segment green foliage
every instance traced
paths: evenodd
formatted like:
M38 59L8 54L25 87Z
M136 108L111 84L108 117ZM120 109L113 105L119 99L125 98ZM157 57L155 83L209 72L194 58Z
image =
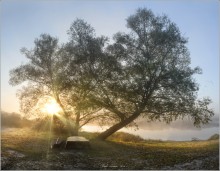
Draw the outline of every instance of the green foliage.
M212 101L207 98L198 101L197 97L198 85L193 78L193 74L200 74L202 70L198 67L194 68L190 68L190 56L186 45L187 39L181 35L179 28L166 16L155 16L151 10L144 8L137 10L135 14L127 17L127 26L130 30L130 33L117 32L114 36L114 43L107 47L108 53L113 61L110 69L112 74L112 77L105 77L99 84L98 88L103 87L99 90L99 94L93 93L93 100L113 113L113 114L119 121L108 130L100 135L100 139L104 139L121 128L130 124L137 118L141 116L149 120L159 120L169 123L179 118L183 118L187 116L191 117L195 126L208 123L213 115L213 111L207 107Z
M123 132L117 132L115 133L110 136L109 136L108 140L115 141L120 142L118 141L131 142L140 142L145 140L139 136Z
M82 136L90 140L95 139L95 137L96 137L101 133L95 132L87 132L83 131L81 132L80 130L79 135L80 136Z
M10 71L10 85L16 85L28 82L29 84L21 89L18 94L21 104L21 110L27 114L40 113L32 110L38 105L38 100L46 96L53 97L63 110L63 115L67 120L71 118L75 121L74 126L77 131L84 125L93 121L111 124L112 126L98 137L104 139L125 126L134 125L135 119L142 116L148 120L159 120L169 123L179 118L183 118L188 115L194 122L195 127L208 123L214 114L208 107L211 101L208 97L201 100L197 98L197 94L199 87L193 76L202 72L199 67L192 68L190 65L190 54L187 47L187 38L184 37L176 24L169 19L166 15L156 15L150 10L146 8L141 8L127 18L127 26L130 31L129 33L121 32L116 33L113 37L113 43L109 44L107 36L96 36L94 28L82 19L76 19L68 30L69 40L66 44L58 45L58 39L46 34L42 34L39 39L35 39L35 47L30 50L23 48L22 52L29 61L26 63ZM71 130L71 125L67 127Z
M62 120L56 115L52 116L47 116L42 118L38 118L33 120L31 125L30 127L33 131L42 132L50 132L54 135L58 136L59 137L66 136L64 137L70 136L69 133L69 129L67 124L68 123L64 121L66 120ZM85 136L87 137L87 133L88 135L90 138L91 136L94 137L91 132L91 135L86 132ZM79 131L80 135L84 133L80 132ZM74 127L71 129L74 130ZM72 124L71 126L73 126Z
M195 137L194 138L193 136L192 141L199 141L199 139Z
M29 120L25 118L21 117L21 115L16 113L9 113L2 111L1 112L1 127L4 128L19 128L30 127L32 125L32 121Z
M76 122L67 124L68 129L73 133L72 128L77 132L84 125L93 120L102 114L96 113L101 109L89 101L85 97L90 88L88 82L91 82L91 80L78 64L77 60L82 58L83 57L81 53L83 46L88 46L92 52L91 45L96 42L102 43L102 40L95 40L89 32L93 30L83 20L76 20L69 31L73 32L73 36L76 40L72 44L70 43L62 46L58 45L58 39L46 34L42 34L39 38L35 40L35 46L33 49L29 50L23 47L21 51L28 60L28 62L10 71L10 78L9 83L14 86L24 83L28 83L19 90L17 94L19 98L21 112L25 113L27 117L33 117L41 119L45 117L41 110L43 106L41 105L40 101L44 101L44 105L47 102L48 97L55 99L62 110L61 114L69 123L72 119ZM86 44L88 38L93 40ZM76 54L69 53L73 49ZM82 42L82 38L86 38L85 42ZM74 46L70 48L70 44ZM79 51L75 51L76 47ZM83 35L88 33L88 36ZM79 59L78 56L82 57Z
M208 140L219 140L219 134L215 134L211 136Z

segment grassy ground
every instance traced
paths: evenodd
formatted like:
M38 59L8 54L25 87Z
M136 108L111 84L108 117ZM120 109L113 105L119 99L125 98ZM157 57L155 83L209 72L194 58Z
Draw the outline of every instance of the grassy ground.
M203 141L182 142L160 141L147 141L129 142L120 141L117 139L112 138L108 141L103 142L90 140L91 148L87 149L75 150L68 151L64 149L60 150L54 150L50 149L51 140L58 137L45 132L37 132L27 129L10 129L1 133L1 145L2 149L1 158L1 169L5 170L9 169L12 170L16 169L23 170L41 169L54 170L71 170L75 169L82 170L86 169L89 170L93 169L98 170L110 169L135 170L165 169L172 170L219 170L219 140ZM90 139L94 136L94 134L80 133L84 136Z

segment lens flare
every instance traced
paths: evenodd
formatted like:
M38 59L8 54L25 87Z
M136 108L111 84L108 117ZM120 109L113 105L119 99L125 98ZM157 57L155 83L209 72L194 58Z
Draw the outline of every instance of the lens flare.
M42 110L42 111L51 115L57 114L57 113L61 111L61 109L59 105L57 104L55 100L51 100L47 102L44 106Z

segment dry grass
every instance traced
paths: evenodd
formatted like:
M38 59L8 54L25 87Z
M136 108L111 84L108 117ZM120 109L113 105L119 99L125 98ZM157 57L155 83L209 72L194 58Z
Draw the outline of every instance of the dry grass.
M25 158L18 159L17 158L13 164L8 165L9 169L17 169L18 164L22 165L21 169L34 169L35 166L28 167L26 163L31 162L45 161L48 154L51 156L46 160L52 165L48 169L57 169L61 170L68 166L72 169L134 169L132 170L141 169L160 169L166 166L172 167L177 164L182 163L190 162L197 159L202 160L219 154L219 140L201 141L182 142L168 141L149 141L131 142L119 141L116 139L104 142L100 141L90 141L91 147L90 149L74 152L74 154L65 154L63 157L58 150L54 152L49 148L51 140L55 139L57 137L47 132L38 132L27 129L10 129L12 130L3 131L1 137L2 153L2 157L10 157L8 150L12 150L20 152L26 156ZM219 166L218 159L213 161L211 159L207 161L202 169L218 169ZM90 139L97 135L96 133L91 134L84 132L80 134ZM36 168L45 169L43 165L39 164ZM61 151L61 153L66 151ZM60 165L55 165L55 163Z

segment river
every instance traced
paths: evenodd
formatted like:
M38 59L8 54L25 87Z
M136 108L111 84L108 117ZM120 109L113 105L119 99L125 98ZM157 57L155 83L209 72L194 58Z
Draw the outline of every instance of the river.
M177 129L170 127L172 128L158 129L154 129L148 130L150 129L145 129L139 128L138 130L134 130L134 128L124 128L119 131L121 131L130 133L135 135L139 135L141 137L145 139L165 140L184 141L188 141L193 139L191 138L196 138L200 140L205 140L207 139L214 134L219 133L219 127L215 127L195 129L181 129L177 128ZM98 126L92 125L87 125L83 127L84 132L85 131L92 132L101 132L108 128L107 126L103 126L102 128Z

